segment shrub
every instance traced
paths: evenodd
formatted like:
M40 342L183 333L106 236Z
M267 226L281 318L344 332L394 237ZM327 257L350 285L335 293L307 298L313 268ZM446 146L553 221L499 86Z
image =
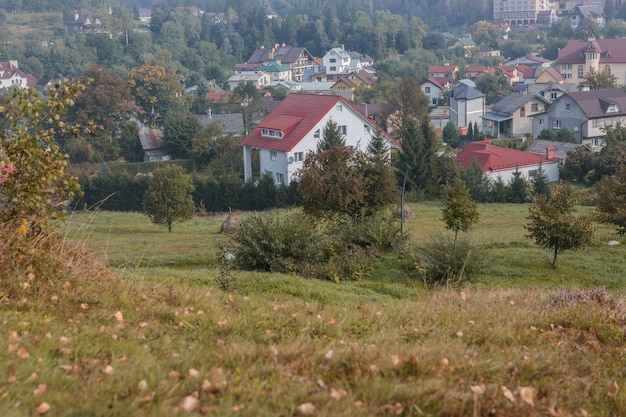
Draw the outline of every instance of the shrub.
M309 217L297 213L282 217L253 215L243 220L241 226L237 232L232 235L230 251L234 257L234 265L241 269L280 272L300 272L305 264L318 262L323 251L319 247L321 241L317 226Z
M456 240L446 235L437 234L433 236L431 242L421 249L421 253L423 260L423 268L420 272L425 283L450 285L454 285L465 281L481 272L485 266L482 254L475 245L471 244L466 238L461 238Z
M390 212L382 211L373 215L364 217L348 218L345 221L336 223L330 229L328 233L335 238L336 244L346 247L356 245L363 248L369 248L384 252L389 252L396 246L402 238L397 220L393 216Z

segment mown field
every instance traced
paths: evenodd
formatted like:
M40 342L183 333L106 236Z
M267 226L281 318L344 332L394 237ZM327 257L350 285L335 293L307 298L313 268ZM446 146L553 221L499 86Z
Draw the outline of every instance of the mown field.
M279 274L219 270L216 251L227 239L217 233L226 216L200 217L175 226L172 233L136 213L75 214L60 232L64 243L55 249L58 256L71 260L65 278L23 276L23 280L49 279L49 285L38 293L25 291L21 300L6 299L0 310L0 357L6 365L6 377L0 380L0 409L3 416L28 416L46 413L65 416L169 416L173 415L320 416L618 416L626 414L626 366L624 284L626 256L624 246L607 246L607 240L616 238L607 228L598 228L594 246L560 255L558 269L550 269L551 254L523 237L527 205L482 205L480 221L471 235L487 264L485 272L468 283L452 288L428 288L390 255L379 260L371 274L362 280L336 283ZM411 204L415 216L405 226L413 245L422 245L443 228L437 203ZM95 257L69 249L73 243L94 253ZM285 211L262 213L269 216L284 215ZM219 289L227 281L232 291Z

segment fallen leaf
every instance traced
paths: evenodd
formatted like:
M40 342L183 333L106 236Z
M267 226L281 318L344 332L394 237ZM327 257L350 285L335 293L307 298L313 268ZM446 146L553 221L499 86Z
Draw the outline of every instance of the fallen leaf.
M317 381L317 385L322 388L325 388L326 386L323 380L319 379Z
M19 347L20 346L16 343L9 343L7 349L8 353L12 353L16 351Z
M21 347L17 350L17 354L18 358L23 359L28 359L30 356L29 352L25 349L26 348Z
M113 317L119 322L123 322L123 315L121 311L117 311L117 312L113 314Z
M336 400L340 400L346 396L347 396L347 392L343 389L339 389L331 388L330 397Z
M197 378L199 375L199 371L193 368L190 368L188 371L188 373L189 377L193 378Z
M244 406L243 404L239 404L232 407L232 409L233 412L238 412L243 411L245 407Z
M300 414L305 415L309 415L314 413L315 411L315 407L312 403L308 402L306 403L300 404L297 408L297 410Z
M616 381L613 381L607 393L608 396L611 397L616 397L619 392L619 386Z
M103 370L103 373L107 375L108 375L112 374L114 370L112 366L111 365L107 365Z
M331 360L332 359L334 355L334 351L332 350L328 350L325 355L325 357L327 360Z
M533 407L535 406L535 402L536 396L537 391L536 388L530 387L519 387L520 398L526 403Z
M65 344L70 342L71 340L70 338L63 336L62 335L59 339L59 342Z
M510 389L509 389L505 386L501 386L501 388L500 389L503 396L512 402L515 403L516 401L514 394L512 393Z
M45 384L39 384L35 390L33 391L33 395L38 395L43 394L47 392L47 385Z
M138 399L138 401L140 404L144 404L150 402L154 399L155 395L155 392L151 392L151 393L145 396Z
M18 339L18 333L15 331L11 331L9 334L8 338L9 342L17 341Z
M467 295L464 291L461 291L460 294L462 301L466 301Z
M7 371L7 382L9 383L13 383L17 381L17 379L15 375L15 366L11 364L11 365L8 366Z
M396 366L400 364L400 360L399 355L393 355L392 354L391 359L393 366Z
M463 337L463 332L460 330L456 332L456 336L459 337Z
M190 413L195 411L199 409L200 405L200 401L195 396L191 395L190 395L183 398L180 403L180 406L185 412Z
M176 371L171 371L168 375L169 379L176 379L180 378L180 372Z
M51 406L47 402L43 402L37 406L35 412L36 410L36 413L41 415L46 414L51 410Z
M486 386L483 384L479 384L481 385L474 385L470 387L470 388L474 394L480 395L484 394L486 391Z
M337 322L337 320L333 317L332 316L329 322L330 325L335 325Z
M143 391L146 391L148 388L148 384L146 380L144 379L145 380L141 380L138 384L138 388Z

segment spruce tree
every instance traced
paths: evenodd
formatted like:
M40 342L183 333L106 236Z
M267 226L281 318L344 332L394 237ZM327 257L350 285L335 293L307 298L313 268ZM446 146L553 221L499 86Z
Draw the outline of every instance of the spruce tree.
M517 168L508 184L507 197L507 202L514 203L523 203L527 201L527 182Z
M336 122L331 118L327 122L322 132L322 136L319 141L317 145L317 151L318 153L325 150L329 150L336 146L341 145L345 145L345 140Z

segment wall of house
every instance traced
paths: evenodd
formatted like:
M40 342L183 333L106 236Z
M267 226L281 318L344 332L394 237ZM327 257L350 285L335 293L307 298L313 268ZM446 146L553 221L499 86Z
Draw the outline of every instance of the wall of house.
M466 126L470 123L477 123L480 132L482 125L482 117L484 114L484 98L478 98L480 99L466 100L466 106L465 123L460 126Z
M554 102L546 113L537 115L533 119L532 127L533 138L535 138L540 134L542 130L547 129L551 130L556 137L560 130L565 128L569 130L576 138L577 143L582 143L583 132L586 128L586 116L576 102L567 95L563 95Z
M441 89L433 84L429 82L428 82L421 85L421 88L425 95L429 97L429 102L430 106L436 106L438 102L441 91Z
M529 181L536 175L539 165L531 165L531 166L512 168L494 171L486 171L491 181L496 181L499 176L505 184L510 182L517 169L521 173L522 177ZM542 164L541 166L549 182L555 182L559 180L559 161Z

